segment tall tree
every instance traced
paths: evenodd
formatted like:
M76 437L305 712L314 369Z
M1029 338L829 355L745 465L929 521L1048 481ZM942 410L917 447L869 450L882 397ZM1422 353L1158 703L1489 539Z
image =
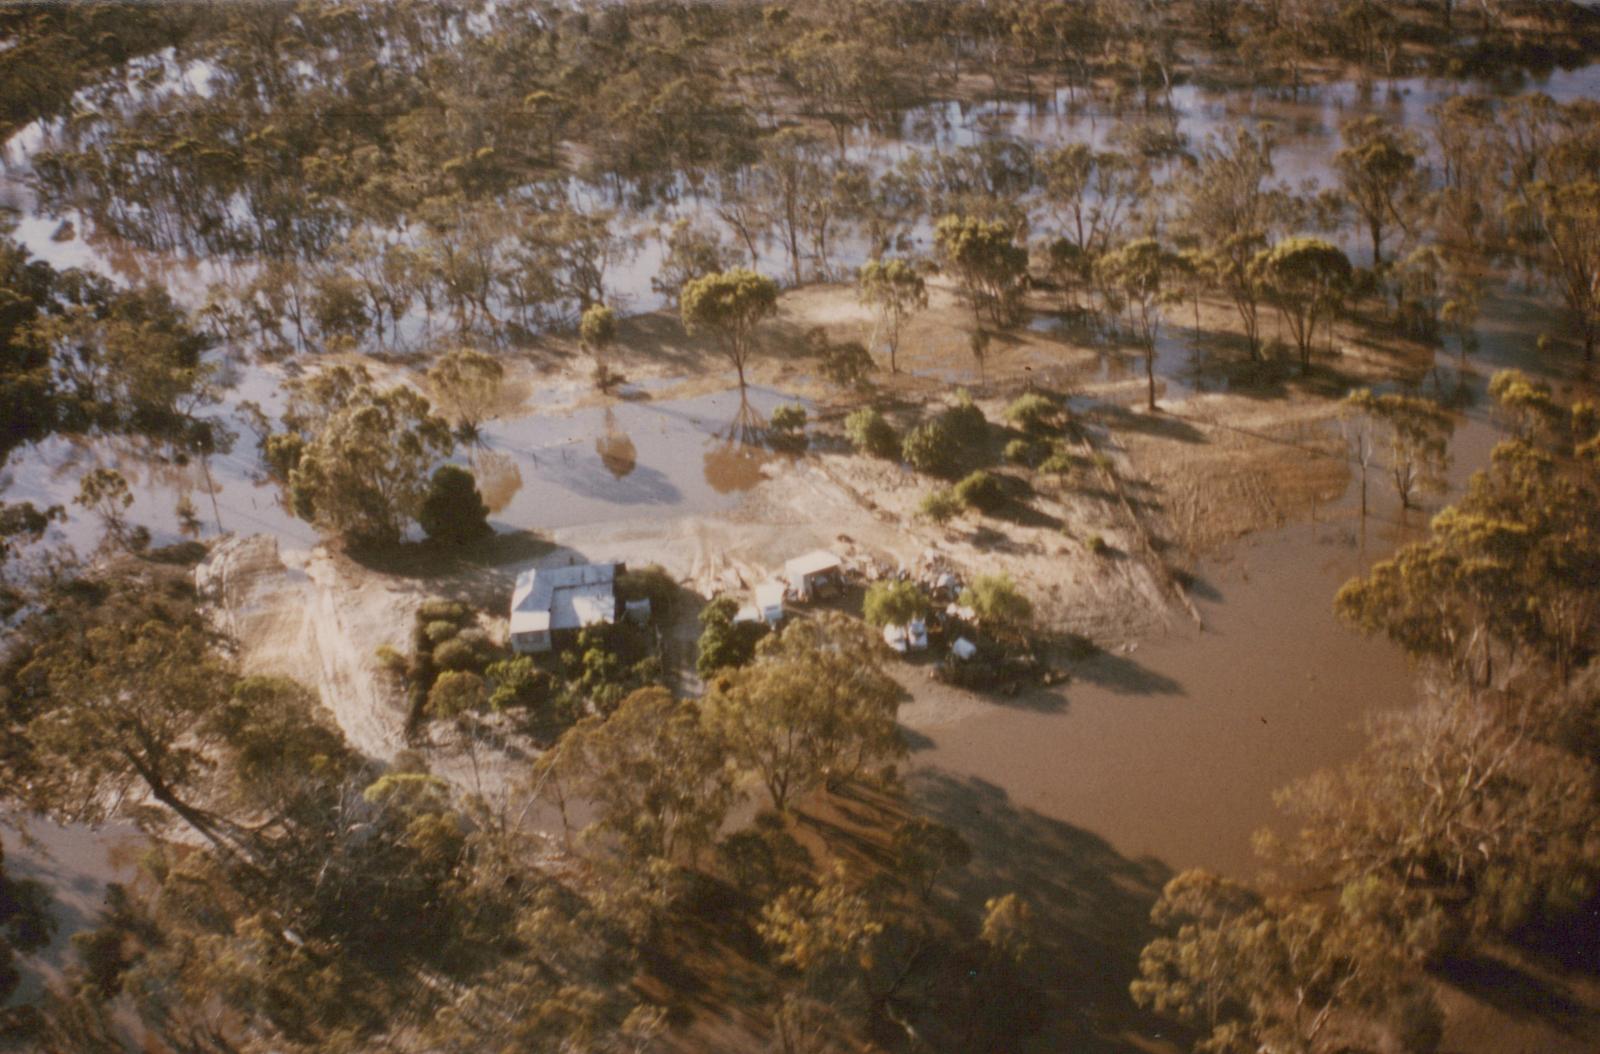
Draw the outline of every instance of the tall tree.
M1448 438L1455 425L1451 416L1434 402L1425 398L1394 393L1377 395L1363 388L1350 394L1345 401L1349 410L1366 416L1383 433L1386 464L1403 507L1410 508L1419 490L1437 490L1443 487L1443 473L1449 463Z
M741 391L746 387L746 367L755 348L754 331L759 323L776 312L778 289L771 279L744 268L735 268L690 281L683 287L680 298L682 318L686 329L690 334L709 330L737 371Z
M1347 121L1340 129L1345 144L1335 156L1334 163L1345 195L1366 224L1370 239L1374 270L1384 267L1383 247L1385 235L1396 227L1407 232L1412 228L1414 214L1427 187L1427 175L1421 160L1421 147L1413 134L1390 123L1377 114Z
M879 328L886 328L890 358L891 372L897 372L897 353L903 324L914 312L928 308L928 297L925 280L912 263L897 257L866 262L859 270L857 286L860 299L875 309L877 316L873 344L876 345L876 334Z
M569 774L569 789L595 808L594 836L614 837L634 866L653 860L678 861L713 842L735 797L720 744L702 722L699 707L694 701L674 699L664 687L647 687L628 695L609 718L588 717L567 731L553 749L564 754L561 763Z
M1302 369L1309 369L1312 347L1318 324L1332 316L1343 302L1350 284L1352 269L1344 253L1331 243L1315 238L1293 237L1257 252L1250 265L1251 279L1262 287L1289 326L1295 340Z
M1200 1028L1205 1036L1196 1049L1233 1053L1260 1049L1309 1052L1339 1049L1375 1025L1404 1044L1414 1039L1405 1033L1418 1003L1431 1008L1426 988L1415 980L1415 964L1382 928L1369 922L1362 903L1350 898L1332 905L1287 898L1263 899L1237 883L1199 871L1188 871L1170 880L1152 911L1152 921L1175 932L1145 946L1131 991L1136 1002Z
M996 327L1004 327L1016 322L1027 275L1027 250L1015 244L1012 230L1004 223L948 214L938 222L933 234L943 262L953 272L957 282L973 309L975 328L981 332L985 315Z
M1147 380L1147 407L1153 412L1156 408L1154 362L1164 306L1175 301L1176 295L1170 281L1177 266L1177 256L1154 240L1147 238L1127 243L1103 255L1097 262L1097 271L1104 286L1113 291L1122 302L1131 321L1145 361Z
M288 431L267 438L262 447L278 476L286 481L294 514L353 544L390 545L399 541L408 522L416 518L426 493L431 469L451 453L454 445L448 424L433 414L428 401L406 386L377 391L364 368L336 366L324 370L294 385L284 423Z
M881 669L881 643L859 623L837 614L825 613L817 618L797 621L758 645L756 660L744 668L724 672L712 685L705 701L706 716L740 766L758 775L778 810L786 809L795 797L826 780L846 780L870 763L899 756L905 750L894 721L902 691Z
M505 372L503 364L495 356L470 348L456 348L441 356L427 371L428 385L436 404L447 418L453 420L459 435L464 439L476 439L483 423L501 409Z

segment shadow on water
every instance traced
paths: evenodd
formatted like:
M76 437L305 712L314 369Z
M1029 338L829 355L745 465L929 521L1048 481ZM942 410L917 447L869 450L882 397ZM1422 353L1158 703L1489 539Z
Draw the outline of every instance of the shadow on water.
M1149 1039L1171 1031L1166 1024L1139 1011L1128 994L1142 947L1156 935L1148 914L1172 870L1152 858L1128 859L1091 832L1017 805L1001 787L975 777L961 777L937 769L919 771L909 779L909 794L921 812L958 830L974 852L973 862L946 880L943 892L960 912L980 919L985 901L1012 891L1027 901L1034 915L1033 946L1026 963L1048 1005L1041 1016L1044 1031L1028 1049L1087 1051L1128 1051L1148 1048Z

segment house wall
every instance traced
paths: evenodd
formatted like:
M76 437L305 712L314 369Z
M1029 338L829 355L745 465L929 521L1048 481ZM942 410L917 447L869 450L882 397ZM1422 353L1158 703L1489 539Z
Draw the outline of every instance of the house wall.
M512 634L511 645L514 652L526 654L544 653L550 651L552 646L550 634L545 631L538 631Z

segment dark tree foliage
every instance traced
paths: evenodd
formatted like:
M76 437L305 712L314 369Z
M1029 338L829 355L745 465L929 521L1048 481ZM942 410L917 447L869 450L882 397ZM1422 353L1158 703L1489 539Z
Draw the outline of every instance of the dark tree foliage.
M469 470L448 463L435 470L418 513L418 522L429 539L448 543L463 544L483 537L494 531L487 522L488 510L478 490L475 478Z

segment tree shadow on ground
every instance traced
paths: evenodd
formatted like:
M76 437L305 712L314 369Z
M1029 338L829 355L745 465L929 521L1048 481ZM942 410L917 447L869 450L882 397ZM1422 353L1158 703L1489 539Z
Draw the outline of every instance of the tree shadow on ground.
M945 907L979 921L987 900L1013 891L1029 903L1033 918L1032 948L1023 963L1036 995L1046 1003L1039 1017L1043 1030L1026 1043L1004 1048L1044 1051L1117 1052L1153 1049L1158 1037L1174 1037L1171 1025L1137 1009L1127 992L1144 945L1156 935L1148 913L1172 871L1154 859L1129 860L1092 833L1017 806L1002 789L983 780L932 770L917 772L908 779L908 795L919 811L958 830L973 850L973 862L943 879L939 892Z
M1114 431L1136 432L1154 437L1195 444L1211 442L1208 436L1180 417L1164 413L1135 412L1127 407L1107 404L1096 408L1094 416L1107 428Z
M343 555L365 569L397 577L413 579L445 588L457 583L469 590L504 579L508 590L520 563L548 556L556 548L549 540L531 531L513 530L493 533L477 541L459 545L431 542L409 542L381 549L346 549Z
M1496 956L1486 954L1447 961L1434 970L1435 975L1472 998L1514 1018L1535 1020L1549 1024L1565 1034L1590 1039L1600 1050L1600 1012L1565 991L1559 982Z
M1075 680L1095 685L1118 694L1133 695L1181 695L1183 685L1166 675L1153 671L1125 655L1102 653L1075 667L1072 672Z

